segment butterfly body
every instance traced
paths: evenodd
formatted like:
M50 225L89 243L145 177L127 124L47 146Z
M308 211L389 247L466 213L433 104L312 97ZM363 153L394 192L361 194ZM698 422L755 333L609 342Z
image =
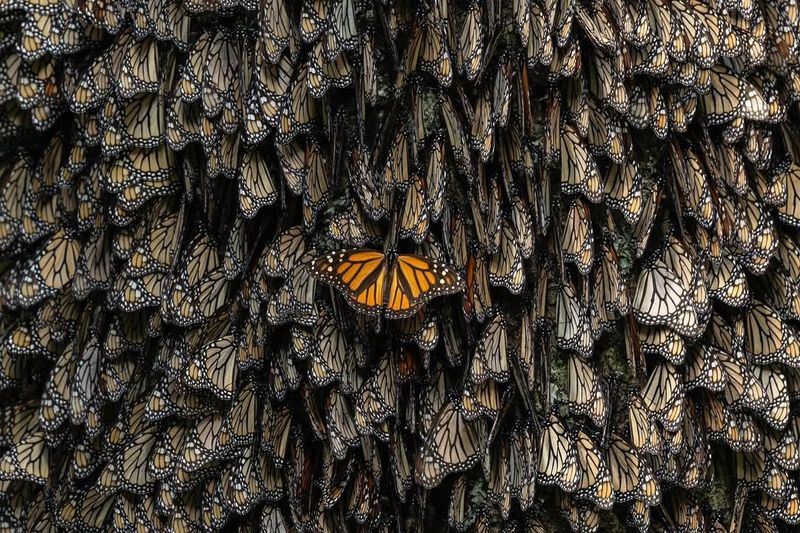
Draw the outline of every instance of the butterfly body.
M464 284L459 274L452 268L438 261L414 254L386 254L372 249L352 249L334 252L318 257L311 266L312 273L319 279L331 285L346 295L351 306L361 313L372 315L384 313L387 318L396 319L410 317L423 305L435 297L462 291Z

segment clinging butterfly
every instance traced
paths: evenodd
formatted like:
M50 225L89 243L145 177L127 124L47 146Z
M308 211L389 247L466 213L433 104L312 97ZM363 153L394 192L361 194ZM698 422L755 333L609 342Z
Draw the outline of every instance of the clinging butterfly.
M406 318L416 313L421 306L433 298L462 291L465 285L459 274L452 268L441 262L421 256L408 254L387 255L378 251L367 249L352 249L335 252L318 257L311 266L312 273L319 279L331 285L346 295L351 306L360 312L371 315L377 315L384 311L386 317L392 319Z

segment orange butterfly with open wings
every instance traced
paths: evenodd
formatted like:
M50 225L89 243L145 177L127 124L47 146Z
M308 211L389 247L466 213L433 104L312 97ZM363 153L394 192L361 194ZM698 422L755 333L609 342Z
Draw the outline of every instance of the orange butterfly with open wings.
M376 250L364 249L353 249L334 252L318 257L310 267L314 276L331 285L346 295L351 306L360 312L371 315L383 314L390 319L406 318L416 313L419 308L433 298L462 291L465 285L458 272L440 261L413 254L397 254L394 258Z

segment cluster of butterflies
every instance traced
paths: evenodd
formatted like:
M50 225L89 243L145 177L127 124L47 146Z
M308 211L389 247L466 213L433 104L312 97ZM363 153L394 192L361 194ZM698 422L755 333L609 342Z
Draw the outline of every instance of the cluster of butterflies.
M424 531L552 531L775 532L800 523L800 118L800 1L788 0L0 0L0 529L16 531Z

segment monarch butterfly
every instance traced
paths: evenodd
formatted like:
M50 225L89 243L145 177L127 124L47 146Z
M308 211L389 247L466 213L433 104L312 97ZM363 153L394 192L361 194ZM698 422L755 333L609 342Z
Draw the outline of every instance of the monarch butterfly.
M777 249L778 242L776 235L774 220L767 210L756 197L754 192L749 190L746 201L742 201L734 209L737 221L736 239L740 242L743 249L748 251L745 255L741 256L746 267L753 273L759 276L763 275L771 258Z
M411 171L412 161L412 156L411 152L413 144L411 140L411 134L405 125L400 125L397 130L386 163L384 174L384 183L388 189L397 188L403 190L408 187L414 177Z
M426 191L431 220L438 221L443 214L445 201L445 192L447 188L448 176L448 171L445 159L445 146L442 134L437 134L430 147L430 155L428 161L425 184L428 185Z
M595 278L594 292L600 320L604 323L611 323L616 317L616 313L626 313L629 309L627 291L620 274L619 257L611 239L607 238L603 240L599 263L595 268L594 274Z
M692 303L692 295L681 281L678 274L657 258L652 258L645 265L640 273L634 297L633 306L634 317L641 323L649 325L666 325L683 335L696 336L698 325L698 318L697 313Z
M588 125L586 139L588 145L593 154L607 156L614 162L620 164L626 160L630 145L630 140L625 125L602 109L594 98L588 98Z
M697 104L698 100L696 92L688 88L677 88L666 93L666 105L670 123L670 127L677 132L686 132L690 123L691 123L697 110Z
M457 401L449 400L442 406L425 437L425 441L415 463L415 475L418 482L424 487L428 489L438 486L448 474L470 470L480 459L482 449L474 428L464 417L462 413L456 405Z
M198 353L185 369L184 377L188 386L208 388L220 397L227 400L232 400L238 374L238 367L236 363L236 345L233 335L227 335L202 347Z
M763 440L762 432L759 428L754 417L745 413L735 412L727 408L723 408L722 411L724 427L717 438L723 441L734 450L752 452L758 450ZM716 411L708 415L707 418L720 412Z
M283 515L283 513L279 507L271 505L265 505L260 514L260 520L259 524L262 530L269 531L274 531L277 533L284 533L289 531L289 528Z
M98 486L106 490L111 489L120 489L139 494L145 494L153 489L156 481L149 468L149 456L157 441L158 434L156 426L143 427L106 465L105 469L101 471Z
M577 413L588 416L597 426L602 427L608 415L608 404L603 386L592 365L575 354L570 354L568 362L568 399L572 410Z
M268 135L270 131L268 119L261 108L260 96L259 94L260 90L257 79L254 77L250 79L250 87L243 87L242 129L242 138L244 146L249 147L254 147L261 143Z
M103 146L106 151L113 152L120 148L128 147L155 148L163 141L166 130L164 99L161 95L154 93L144 93L131 98L121 113L119 128L107 128L104 133L103 140Z
M539 447L538 470L539 481L543 484L550 485L557 485L566 492L573 492L577 487L580 480L581 472L578 465L578 459L573 437L564 425L563 421L554 414L550 414L546 423L539 437Z
M560 139L561 163L561 175L562 191L566 194L583 194L590 202L597 203L601 202L603 198L603 192L595 160L585 146L575 127L568 123L563 125Z
M754 364L761 365L779 362L792 365L800 358L800 343L794 330L788 323L784 322L776 312L767 305L755 299L744 315L744 348Z
M769 424L776 429L783 429L786 425L789 419L789 397L787 388L786 379L781 371L764 366L754 366L753 373L760 382L764 390L766 404L761 415L764 420Z
M750 293L745 273L743 268L735 258L731 258L727 256L722 256L718 265L712 263L710 271L710 281L708 289L711 296L730 306L740 308L746 306L750 301Z
M646 408L641 396L637 391L630 395L628 402L628 413L631 444L633 448L645 451L650 454L657 455L661 453L663 444L660 429L655 420Z
M96 336L92 335L83 347L82 352L69 385L70 393L70 419L73 424L80 425L85 423L91 403L99 401L96 396L98 392L97 387L102 356L101 349Z
M642 211L643 202L642 197L642 185L639 173L639 167L635 159L629 159L620 165L613 163L609 164L606 176L604 192L607 204L614 209L618 209L629 224L634 224L638 221Z
M167 128L166 137L168 147L174 150L181 150L191 143L201 141L201 129L202 111L199 103L186 103L180 98L173 98L167 109L166 128Z
M144 39L132 43L126 47L125 54L122 60L121 76L117 80L119 94L125 98L130 98L141 92L154 92L159 89L160 79L159 57L155 39Z
M483 28L481 18L482 14L479 3L475 2L471 2L469 6L462 30L459 38L457 54L460 70L468 80L472 81L476 79L481 67L483 51Z
M183 230L185 206L181 205L177 210L172 210L174 206L167 202L160 202L153 207L153 215L147 220L142 221L146 224L148 234L137 245L128 258L124 271L131 276L142 276L154 272L168 272L174 265Z
M507 493L507 485L509 473L509 448L506 442L494 446L487 454L489 468L489 473L487 481L487 498L491 501L499 501L501 514L508 514L510 506L510 498L504 497Z
M720 364L718 355L717 354L719 350L711 346L701 346L695 345L690 347L687 353L687 365L685 371L685 380L684 384L687 391L697 387L702 387L719 393L724 387L727 381L727 376Z
M500 246L501 236L501 227L503 223L502 210L503 201L501 195L499 180L495 179L489 180L479 179L477 193L470 201L470 206L477 239L480 245L485 246L491 255L497 253Z
M304 0L302 8L299 28L301 39L307 43L314 43L318 38L328 27L328 18L329 2L326 0Z
M283 0L277 2L260 5L259 16L261 35L263 37L264 49L271 64L277 63L279 58L283 51L295 37L293 33L293 27L289 21L289 12Z
M501 382L506 382L509 378L507 323L505 317L498 312L486 325L477 343L469 374L470 379L475 383L481 383L488 379Z
M759 500L759 505L763 514L754 515L765 521L770 518L774 520L779 519L789 524L796 524L800 518L798 515L798 501L800 497L794 487L790 485L787 489L787 493L780 499L773 498L769 493L762 491ZM770 531L769 524L752 524L756 527L760 527L759 531Z
M443 95L439 100L442 119L444 123L448 138L451 154L456 163L457 170L471 178L474 174L473 169L473 165L470 156L469 143L462 127L462 123L460 118L456 113L455 109L449 96Z
M488 86L480 95L478 99L470 132L470 146L475 150L479 152L481 161L484 162L488 161L494 151L495 139L495 121L493 117L492 106Z
M271 297L267 311L267 319L274 323L279 323L290 319L300 324L313 325L316 321L319 314L316 307L315 296L316 287L315 280L308 268L314 260L314 253L306 252L296 263L277 293ZM275 308L273 313L273 303Z
M448 525L457 531L461 532L466 531L467 527L466 521L467 519L467 504L466 497L467 477L464 475L457 477L452 486L448 510Z
M551 34L551 28L543 8L536 2L529 2L527 7L522 6L523 2L519 2L520 6L520 16L528 19L529 23L529 28L523 28L523 35L528 34L526 54L528 67L532 69L540 64L546 66L550 64L552 60L555 48ZM524 14L525 10L530 12L526 17Z
M565 223L561 245L564 253L564 261L574 263L580 273L585 276L589 274L594 260L593 248L594 244L591 216L588 206L578 198L574 198L570 206Z
M443 22L437 14L438 9L428 9L426 13L420 15L411 35L404 65L404 72L401 73L400 82L404 81L404 77L416 71L417 65L423 71L435 78L442 87L450 87L453 77L453 70L449 50L449 40L443 28Z
M379 362L374 374L362 384L360 393L362 406L367 417L374 424L380 424L388 417L397 415L398 393L397 369L391 357L383 357Z
M513 231L516 235L518 247L523 258L530 258L534 250L534 229L529 206L521 196L514 194L511 199L511 223Z
M666 429L676 431L684 415L684 383L676 368L671 363L661 362L656 364L645 386L642 390L642 398L645 406L662 424Z
M513 294L521 293L525 283L525 272L522 254L512 226L504 217L500 219L499 234L499 247L491 257L488 268L488 279L492 285L505 287Z
M711 228L716 219L716 211L708 185L707 175L697 155L690 149L684 150L683 164L673 160L673 166L679 188L683 194L681 198L685 203L683 212L688 216L695 218L702 227Z
M554 51L553 58L549 65L548 76L548 82L554 84L562 79L569 78L575 76L579 69L581 64L581 53L580 42L577 40L569 40L565 48L558 47Z
M318 119L319 111L317 100L312 97L308 85L308 65L301 64L295 71L294 77L289 91L283 101L279 111L277 141L282 145L289 143L299 134L309 132ZM266 111L265 115L270 116Z
M308 59L308 80L309 90L312 96L317 99L322 98L331 86L339 88L347 87L353 80L350 64L345 54L342 54L332 60L328 60L323 57L325 54L322 40L313 47Z
M332 0L332 5L329 9L329 30L326 34L326 52L328 61L332 61L343 50L352 50L359 44L359 31L356 23L355 0Z
M772 176L769 178L763 173L759 171L753 173L755 184L756 193L766 205L775 206L779 206L784 205L788 198L788 193L786 185L786 176L791 168L790 163L786 161L773 168L771 172ZM753 142L759 145L763 148L764 144L770 143L757 142L761 140L759 135L759 139L753 139ZM765 149L764 152L771 153L771 149ZM748 159L754 160L749 154Z
M771 131L765 128L761 128L752 124L746 124L743 131L744 140L742 151L746 158L753 163L757 171L765 170L769 164L772 156L773 148L773 137ZM762 201L768 204L778 203L780 201L775 198L762 197ZM760 193L760 189L758 181L758 172L756 174L756 184L755 190Z
M616 68L612 58L609 53L597 48L591 57L592 61L588 61L586 78L591 91L603 104L608 106L624 116L628 114L630 96L629 98L622 74L625 70Z
M670 237L662 251L662 259L667 266L678 274L682 284L692 296L691 302L695 309L701 323L699 329L702 329L702 325L708 317L710 309L710 302L704 278L697 265L693 261L694 257L690 248L674 237ZM697 331L695 334L689 336L697 336Z
M301 379L301 375L294 363L292 358L288 357L287 350L281 350L277 357L272 360L270 366L270 371L269 388L272 398L282 401L290 391L295 390L299 387Z
M465 268L466 272L465 277L465 288L462 301L462 309L466 319L471 320L473 317L481 323L485 319L488 311L492 305L487 268L484 259L477 255L470 254L467 258Z
M398 337L401 342L414 343L423 351L432 351L438 343L440 335L440 329L437 322L435 313L429 313L422 307L416 314L411 317L397 321L397 327Z
M766 391L751 369L736 357L723 352L718 353L720 362L728 377L723 393L724 398L726 403L732 406L745 406L756 412L761 412L767 405Z
M341 242L346 245L356 247L363 247L369 244L376 244L382 236L376 224L366 216L366 214L358 201L353 201L350 205L351 209L336 214L331 220L329 224L329 230L333 238Z
M383 314L390 319L406 318L413 315L423 305L436 296L456 293L464 289L464 284L458 273L450 267L438 261L415 255L397 254L394 258L370 249L354 249L329 254L315 259L310 271L318 279L330 284L345 295L349 304L359 312L369 315Z
M399 222L399 234L400 238L409 238L413 241L418 244L424 241L427 235L429 226L429 205L426 193L426 189L425 180L418 176L411 177L411 185L406 192L405 202L401 211Z
M239 169L240 176L238 180L239 188L239 207L244 217L251 220L262 207L273 204L278 199L278 193L275 183L264 158L259 150L244 152Z
M149 469L155 477L160 479L166 476L172 469L177 458L177 455L182 448L187 434L187 427L181 423L176 423L167 427L160 435L150 458Z
M18 442L8 449L0 459L0 478L7 480L19 479L42 485L46 483L50 475L50 451L45 442L45 434L40 431L34 431L21 437Z
M782 266L774 265L767 271L766 278L768 281L766 289L767 299L774 307L780 316L785 320L794 320L800 317L800 295L793 280L788 273Z
M770 479L772 476L770 470L772 465L768 463L763 450L759 450L752 452L741 452L736 455L736 471L737 479L746 486L753 488L761 488L773 493L773 497L783 498L786 479L784 474L776 479ZM775 488L772 484L774 481L780 490L776 494L773 492Z
M341 379L345 364L345 360L348 348L348 343L344 333L330 313L322 313L317 320L315 331L317 340L317 348L311 352L311 366L309 378L316 386L321 387Z
M302 226L293 226L283 231L269 244L265 247L259 262L267 276L278 277L285 277L289 275L301 258L307 251L307 245L304 232Z
M315 213L322 209L329 200L331 184L328 166L322 147L315 140L311 140L306 144L305 165L306 171L303 192L303 197L304 205L311 209Z
M501 407L501 393L496 381L492 379L487 379L479 383L469 382L465 383L461 399L459 408L463 410L463 414L466 420L472 421L483 415L491 420L496 417Z
M81 75L73 91L66 95L68 104L71 110L75 113L82 113L101 104L109 95L113 87L108 66L109 54L102 54L92 61L86 68Z
M591 438L583 430L577 430L575 437L580 478L574 494L577 499L585 499L603 509L610 509L614 502L614 495L611 480L611 476L602 453Z
M700 98L705 113L705 117L709 124L716 125L728 122L735 116L742 116L750 120L764 121L769 115L768 106L762 95L750 84L742 78L738 77L723 66L716 65L710 69L711 91Z
M573 350L587 358L591 356L594 344L594 340L587 310L579 298L570 282L566 281L559 290L556 309L556 344L563 349Z
M572 495L561 493L557 496L557 504L561 515L567 523L572 531L597 531L600 523L600 516L597 509L594 505L578 500Z
M355 426L344 396L336 387L329 392L326 405L327 409L326 419L328 434L334 456L341 460L345 458L349 447L356 447L359 443L359 435Z
M800 166L796 164L792 163L778 170L780 176L785 179L787 198L786 202L779 206L777 210L779 219L783 222L795 226L800 226L800 211L798 199L800 195Z
M108 290L113 269L112 268L111 245L108 235L105 231L96 231L91 234L81 251L72 287L75 297L80 300L84 300L92 292L100 290Z
M664 97L657 86L642 83L634 85L630 95L630 106L628 110L628 120L632 126L638 129L651 128L658 139L665 139L669 130L669 118Z
M656 506L661 500L661 490L649 466L642 456L617 434L612 434L607 452L607 462L611 477L616 502L627 502L635 499L642 502L648 506Z
M764 449L770 456L777 465L786 470L793 470L800 460L799 450L796 444L797 424L796 416L787 426L786 431L782 432L769 428L765 428L764 435Z

